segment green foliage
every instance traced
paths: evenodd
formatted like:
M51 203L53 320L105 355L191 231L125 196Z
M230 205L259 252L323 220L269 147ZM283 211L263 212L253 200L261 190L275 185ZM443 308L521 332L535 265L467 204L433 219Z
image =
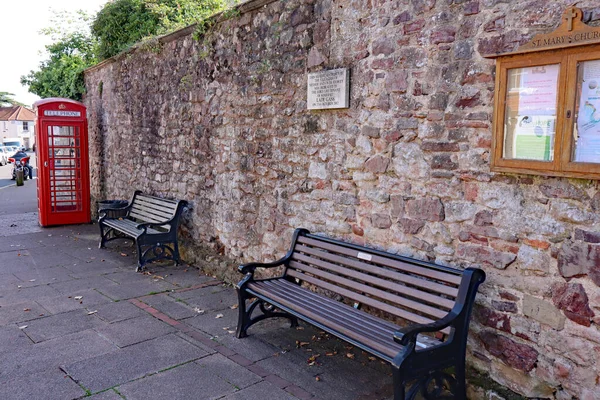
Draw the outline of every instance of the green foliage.
M25 106L24 104L17 101L12 98L15 95L12 93L1 91L0 91L0 107L11 105L14 105Z
M38 70L32 71L27 75L21 77L21 84L29 86L29 91L43 98L48 97L65 97L80 101L85 90L83 71L97 62L95 55L95 42L86 30L86 24L90 19L84 12L79 11L73 14L65 13L55 13L56 20L52 24L55 28L48 28L40 31L55 40L52 44L45 46L49 58L41 62Z
M98 59L106 59L119 53L145 38L166 33L204 20L211 15L224 9L226 5L226 0L115 0L108 3L97 15L91 26L92 35L98 40Z

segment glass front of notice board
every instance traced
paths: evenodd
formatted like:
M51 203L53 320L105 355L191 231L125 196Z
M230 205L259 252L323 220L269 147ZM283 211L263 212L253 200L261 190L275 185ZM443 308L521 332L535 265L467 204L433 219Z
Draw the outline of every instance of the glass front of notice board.
M577 84L575 116L573 131L573 143L572 148L571 161L577 162L594 163L600 163L600 60L590 60L577 63Z
M558 85L560 68L559 64L552 64L532 67L515 68L507 70L507 81L504 124L503 158L552 162L554 157L554 146L556 131L556 125L558 94Z

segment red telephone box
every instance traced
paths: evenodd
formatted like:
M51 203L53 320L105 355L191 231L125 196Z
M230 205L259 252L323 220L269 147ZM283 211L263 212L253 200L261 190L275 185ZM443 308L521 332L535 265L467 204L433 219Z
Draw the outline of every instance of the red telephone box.
M38 172L38 208L40 225L45 226L84 223L89 223L91 219L90 212L90 191L88 153L88 132L86 108L83 104L72 100L59 98L41 99L34 104L37 118L36 125L36 148Z

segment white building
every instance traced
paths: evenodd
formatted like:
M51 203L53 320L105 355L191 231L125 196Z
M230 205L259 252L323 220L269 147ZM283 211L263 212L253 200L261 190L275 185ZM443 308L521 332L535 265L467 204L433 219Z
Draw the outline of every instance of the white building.
M0 143L5 139L17 137L21 139L25 148L32 148L35 141L35 131L34 127L35 121L35 113L27 108L20 106L13 106L9 107L0 107Z

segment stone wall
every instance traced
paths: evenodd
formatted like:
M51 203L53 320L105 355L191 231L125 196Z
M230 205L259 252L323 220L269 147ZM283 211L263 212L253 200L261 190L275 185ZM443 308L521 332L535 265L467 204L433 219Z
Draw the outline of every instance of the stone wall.
M141 46L86 71L91 143L92 190L94 199L130 197L134 189L192 201L183 226L187 260L198 261L213 273L231 280L239 279L231 263L204 263L217 255L237 262L280 258L288 247L292 230L299 226L334 237L458 267L479 266L487 271L488 280L481 289L470 336L469 363L509 389L527 397L600 399L600 331L600 194L598 181L491 173L489 168L495 63L480 55L514 49L535 34L555 30L569 1L435 0L264 0L245 3L238 14L220 22L198 37L193 27ZM337 111L306 111L306 72L340 67L351 68L351 108ZM592 0L577 2L594 25L600 14Z

